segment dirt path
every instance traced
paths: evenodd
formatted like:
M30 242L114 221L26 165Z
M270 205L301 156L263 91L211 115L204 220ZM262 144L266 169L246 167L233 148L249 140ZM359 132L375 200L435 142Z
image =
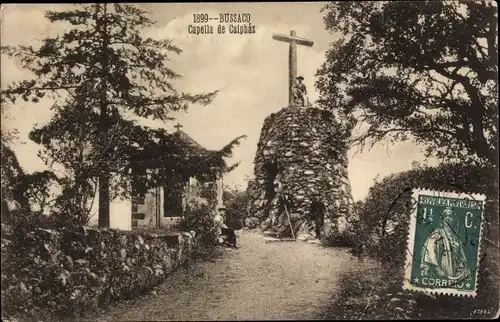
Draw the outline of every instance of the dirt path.
M182 321L205 320L259 320L282 319L313 319L316 313L323 309L328 303L337 286L337 277L341 271L348 270L357 263L343 249L325 248L315 244L300 242L278 242L266 243L264 237L258 233L238 231L240 250L224 250L224 255L212 262L198 263L187 272L183 268L176 272L162 285L158 288L158 295L149 295L130 303L114 306L98 318L99 321L141 321L178 320Z

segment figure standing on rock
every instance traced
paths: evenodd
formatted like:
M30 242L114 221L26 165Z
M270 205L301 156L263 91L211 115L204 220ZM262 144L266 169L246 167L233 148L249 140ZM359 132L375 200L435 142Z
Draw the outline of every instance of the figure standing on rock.
M305 84L303 84L304 77L300 76L299 76L295 78L297 82L292 86L292 91L294 99L294 102L299 105L304 107L308 105L307 88L306 90Z

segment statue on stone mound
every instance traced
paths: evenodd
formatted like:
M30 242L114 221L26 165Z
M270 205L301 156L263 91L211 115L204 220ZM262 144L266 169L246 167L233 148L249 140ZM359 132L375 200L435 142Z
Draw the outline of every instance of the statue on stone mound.
M307 91L304 84L302 82L304 78L302 76L296 77L297 73L297 45L307 46L309 47L313 46L314 42L308 39L297 37L295 31L291 29L290 35L278 34L273 34L273 39L289 43L289 88L288 86L289 94L289 105L297 105L305 107L309 105L307 95Z
M296 83L293 85L292 90L294 103L304 107L308 105L307 89L303 83L304 78L302 76L298 76L297 78L296 76Z

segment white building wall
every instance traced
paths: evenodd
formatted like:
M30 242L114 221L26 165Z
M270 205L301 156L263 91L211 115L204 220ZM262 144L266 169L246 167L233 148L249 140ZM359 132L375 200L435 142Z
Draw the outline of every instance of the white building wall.
M138 228L156 228L156 210L158 206L161 228L172 228L179 224L181 217L164 217L164 190L162 187L158 189L152 189L146 194L145 205L138 205L138 212L146 214L144 220L137 220ZM132 230L132 202L131 198L114 198L110 204L110 228L124 230ZM97 226L98 222L98 186L97 186L93 204L91 210L91 216L90 225ZM216 184L216 188L217 208L223 204L223 177L218 177ZM189 195L196 194L195 186L199 184L196 179L190 178L189 185L185 192L183 204ZM159 193L159 203L157 204L156 194Z
M115 199L111 201L110 206L110 228L131 231L131 207L132 205L130 197L126 199Z

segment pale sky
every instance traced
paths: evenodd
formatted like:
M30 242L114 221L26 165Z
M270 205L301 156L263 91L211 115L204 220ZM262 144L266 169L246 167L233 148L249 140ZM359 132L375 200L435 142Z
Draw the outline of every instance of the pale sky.
M170 63L173 70L183 75L184 79L174 83L179 91L197 93L221 90L213 103L207 107L193 106L185 113L175 114L176 120L167 122L144 121L140 124L174 130L173 126L179 121L183 126L183 130L207 149L219 149L239 135L245 134L249 137L235 148L233 158L227 161L231 164L240 161L240 166L225 177L225 184L246 186L246 179L253 175L253 163L261 128L266 117L286 106L288 102L288 44L272 40L272 33L289 34L291 29L296 30L297 35L314 41L313 47L298 46L298 74L304 76L311 101L315 101L319 96L314 88L315 74L324 59L326 50L336 37L325 30L320 10L326 3L252 3L140 4L153 12L152 19L158 22L154 27L144 31L144 35L159 39L172 39L184 52L180 55L172 54ZM354 200L364 199L376 175L382 176L410 169L412 161L424 161L420 148L409 142L388 146L379 143L372 150L349 154L349 173ZM1 39L2 45L33 44L47 36L53 36L65 29L63 25L51 25L44 17L44 11L62 8L68 5L2 5ZM50 119L50 101L44 100L38 104L19 102L5 110L9 120L3 120L5 128L17 128L21 140L27 143L14 146L22 168L29 172L45 169L43 162L36 156L39 146L29 141L28 134L36 123L43 124ZM193 20L193 13L208 13L211 18L221 13L251 13L251 23L256 27L256 34L234 35L230 34L190 35L187 27ZM15 62L2 55L2 86L14 80L20 80L28 76ZM216 29L218 21L209 23Z

